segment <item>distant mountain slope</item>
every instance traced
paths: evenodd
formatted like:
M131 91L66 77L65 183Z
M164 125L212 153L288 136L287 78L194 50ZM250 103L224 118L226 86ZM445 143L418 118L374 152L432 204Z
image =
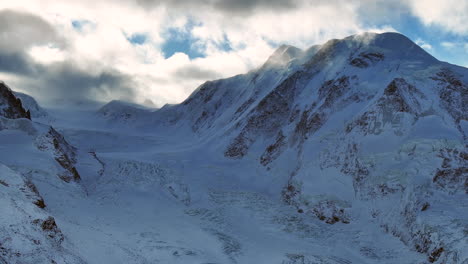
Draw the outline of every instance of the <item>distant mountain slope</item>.
M97 114L101 116L110 122L124 123L128 123L138 121L140 121L148 116L152 111L151 109L141 106L121 101L113 100L102 107L98 110Z

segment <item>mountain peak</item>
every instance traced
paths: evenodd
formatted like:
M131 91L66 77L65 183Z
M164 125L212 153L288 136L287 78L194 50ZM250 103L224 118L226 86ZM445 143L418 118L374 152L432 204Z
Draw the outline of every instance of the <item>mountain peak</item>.
M410 39L404 35L400 33L394 32L376 33L368 32L359 34L353 35L343 39L349 46L353 46L366 47L376 49L381 49L392 55L396 57L408 59L415 59L425 61L437 61L435 58Z
M264 64L261 68L275 68L287 66L292 60L298 60L299 64L305 63L305 65L311 66L325 59L327 61L341 58L348 57L352 60L360 56L364 56L364 60L369 60L373 61L386 59L388 62L392 61L397 64L401 61L405 61L407 65L422 66L432 63L436 63L439 61L410 39L401 33L393 32L378 33L368 32L364 32L346 37L342 39L332 39L320 45L314 45L304 51L294 46L284 44L278 47L275 51ZM368 63L362 65L358 63L357 67L367 67ZM371 58L367 57L374 56Z
M384 43L387 44L412 45L417 45L409 39L409 38L402 34L397 32L386 32L382 33L366 32L362 32L364 33L355 34L347 37L342 40L357 42L363 44L380 44Z
M289 45L282 44L282 45L278 47L275 51L268 59L265 63L264 66L270 65L273 66L283 66L292 60L298 58L302 56L304 52L300 49L296 47Z

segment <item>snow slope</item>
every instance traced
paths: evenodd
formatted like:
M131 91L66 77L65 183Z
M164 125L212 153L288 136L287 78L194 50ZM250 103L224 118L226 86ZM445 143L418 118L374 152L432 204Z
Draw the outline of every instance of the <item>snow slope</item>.
M467 123L468 69L439 61L402 35L394 33L375 34L365 33L301 50L291 46L281 46L261 67L248 73L203 84L183 103L153 110L115 101L96 111L54 110L54 131L46 124L35 123L25 119L1 119L0 143L0 162L35 185L64 238L65 247L77 259L67 258L69 263L254 263L468 263L468 178L466 141ZM72 168L79 172L79 179L61 176ZM37 263L21 257L9 261L15 263ZM62 166L61 158L67 160L70 166ZM48 248L50 254L63 251Z
M34 98L26 94L18 92L14 92L14 95L21 100L23 108L27 110L31 113L31 117L37 120L39 119L40 120L44 119L44 122L49 122L53 121L50 116L45 109L44 109L38 104Z

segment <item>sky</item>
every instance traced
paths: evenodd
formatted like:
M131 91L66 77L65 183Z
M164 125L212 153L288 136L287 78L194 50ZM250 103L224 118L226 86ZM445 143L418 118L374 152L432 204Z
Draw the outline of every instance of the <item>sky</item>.
M321 44L332 38L342 38L356 33L393 31L404 34L440 60L468 67L468 0L264 0L82 0L1 0L0 5L0 80L4 81L13 89L28 93L45 105L72 102L123 100L160 108L165 103L179 103L201 84L208 80L223 78L246 72L262 65L279 45L288 44L304 49L315 44Z

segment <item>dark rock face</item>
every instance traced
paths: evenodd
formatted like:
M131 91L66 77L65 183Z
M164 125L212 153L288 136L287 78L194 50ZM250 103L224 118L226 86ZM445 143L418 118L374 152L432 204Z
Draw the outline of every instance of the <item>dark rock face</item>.
M43 209L47 206L46 205L43 199L39 199L35 201L34 204L40 208Z
M53 230L57 228L57 226L53 217L48 217L47 219L42 222L41 227L44 230L49 230L47 231Z
M323 102L322 108L327 108L332 106L337 100L340 97L348 90L349 90L350 84L350 78L347 76L343 76L333 80L329 80L324 83L319 89L319 97L320 99L324 99L324 104Z
M453 72L448 69L444 69L435 75L432 79L438 82L439 86L440 105L449 113L457 124L459 124L461 120L468 120L468 85L463 83Z
M444 248L443 247L439 247L438 249L433 250L428 258L428 259L431 263L435 262L439 259L441 255L444 251Z
M66 181L70 181L70 178L78 182L81 178L78 172L74 166L76 162L76 149L70 145L68 143L61 134L59 134L56 130L51 127L48 134L52 137L53 145L56 152L58 154L55 159L68 173L60 177Z
M408 83L404 78L396 78L388 84L384 91L382 96L376 101L375 105L346 127L346 132L349 133L355 129L357 129L365 135L370 134L381 134L383 125L386 123L398 124L400 121L400 113L407 113L414 116L416 119L420 111L420 106L417 98L424 98L423 94L413 86ZM396 130L395 133L399 133Z
M9 87L4 83L0 81L0 116L12 119L23 118L31 119L31 115L29 111L27 111L23 108L21 100L15 96Z
M37 188L33 183L33 182L29 180L25 180L25 184L28 189L35 194L35 197L33 197L34 201L33 203L40 208L43 209L46 207L44 200L40 194Z
M36 143L39 150L45 151L46 150L52 150L55 157L55 159L64 170L64 172L58 175L63 181L69 182L73 180L77 182L81 179L80 175L75 167L76 162L76 148L70 145L61 134L57 132L54 128L50 127L49 131L44 135L38 138Z
M0 184L6 187L9 187L9 184L2 180L0 180Z
M468 195L468 153L462 150L454 149L445 149L440 151L440 156L443 160L441 167L437 171L433 179L433 183L440 188L446 190L450 193L454 193L459 190L463 191Z
M36 219L33 221L33 224L39 225L42 230L46 233L47 237L60 244L64 239L64 237L61 231L58 227L56 223L54 218L50 215L48 218L44 220Z
M277 158L281 153L286 144L285 139L285 137L281 131L280 131L277 136L275 142L267 147L265 151L260 158L260 163L264 166L268 165L271 161Z
M231 143L228 147L224 153L224 156L232 158L241 158L246 155L250 144L251 144L252 140L248 139L245 135L245 133L240 133Z
M350 59L350 65L360 68L366 68L375 63L384 60L385 57L384 54L377 52L370 52L368 53L361 53L357 56L353 58Z
M334 224L340 222L346 224L350 223L350 220L344 209L339 207L335 202L331 201L322 201L313 207L313 213L322 221L323 221L328 224Z
M261 100L255 108L251 111L245 124L239 124L244 126L241 132L230 144L224 154L226 157L237 158L243 157L247 152L251 144L255 141L258 136L263 135L274 136L287 121L291 111L296 91L296 86L300 79L302 72L298 72L289 77Z
M301 194L301 188L298 184L294 182L289 182L283 189L281 195L282 198L285 203L290 205L298 207L299 205L297 201L296 202L297 197Z

